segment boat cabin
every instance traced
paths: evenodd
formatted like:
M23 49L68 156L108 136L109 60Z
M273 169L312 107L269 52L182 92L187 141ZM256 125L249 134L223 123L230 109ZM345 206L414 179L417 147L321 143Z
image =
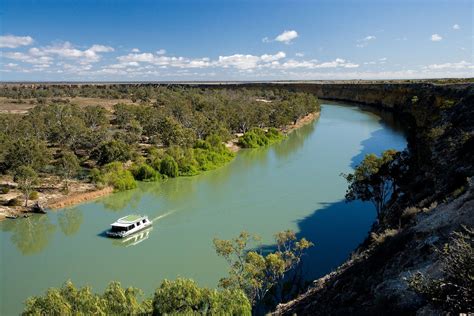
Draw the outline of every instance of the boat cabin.
M124 237L150 226L151 222L149 221L147 216L133 215L129 215L119 219L111 225L111 230L107 231L107 235L113 237Z

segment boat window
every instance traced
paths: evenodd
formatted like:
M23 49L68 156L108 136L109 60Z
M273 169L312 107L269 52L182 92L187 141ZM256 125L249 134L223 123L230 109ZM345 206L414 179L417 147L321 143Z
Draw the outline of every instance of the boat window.
M135 225L138 226L142 223L140 222L139 222Z
M114 232L119 232L129 230L125 227L119 226L112 226L112 227L111 231Z
M145 223L147 221L145 219L141 222Z

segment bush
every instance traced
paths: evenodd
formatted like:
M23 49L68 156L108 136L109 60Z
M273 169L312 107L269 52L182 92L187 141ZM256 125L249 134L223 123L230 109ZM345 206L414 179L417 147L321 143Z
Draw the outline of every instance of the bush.
M111 282L102 293L94 293L90 287L76 288L71 281L66 282L61 288L49 288L43 296L35 296L27 298L22 315L247 315L251 316L251 306L244 293L239 290L223 290L219 291L211 289L198 287L194 281L186 279L178 279L174 281L164 281L156 291L153 300L149 298L144 298L140 289L131 287L122 289L120 282Z
M200 288L193 280L179 278L175 281L164 280L160 286L156 291L153 300L153 312L157 315L175 314L206 315L251 315L251 306L245 294L240 290L224 290L220 291L204 288Z
M412 276L408 281L410 288L417 292L434 305L442 309L447 314L456 315L462 313L471 314L474 310L474 229L463 226L464 231L460 232L454 232L449 243L444 245L442 249L438 250L441 262L441 271L444 276L440 279L434 279L427 277L419 272Z
M279 141L283 139L281 132L274 128L270 128L267 132L259 128L254 128L244 134L239 140L239 145L245 148L256 148L269 145Z
M10 199L7 203L6 206L20 206L22 205L22 201L21 200L17 198L12 198L14 199Z
M167 156L161 161L160 166L160 173L169 177L177 177L179 174L179 168L177 163L174 159L174 158L170 156Z
M95 168L94 168L90 170L89 174L89 178L91 182L96 183L100 183L102 179L102 175L99 169Z
M32 200L37 200L39 197L39 193L36 191L32 191L29 195L29 199Z
M2 186L0 189L0 193L2 194L6 194L9 193L10 189L8 186Z
M137 184L132 174L129 170L125 169L122 163L118 162L113 162L106 165L98 172L95 169L91 170L91 178L95 182L101 184L109 185L113 187L116 191L123 191L133 189L137 187Z
M132 173L135 179L141 181L155 181L159 179L160 179L160 175L154 168L149 165L145 163L140 163L142 164L137 165L132 168Z

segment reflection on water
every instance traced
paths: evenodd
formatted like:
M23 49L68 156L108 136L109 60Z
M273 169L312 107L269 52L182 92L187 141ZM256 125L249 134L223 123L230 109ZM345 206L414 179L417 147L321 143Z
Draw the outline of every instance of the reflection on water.
M0 224L0 230L11 233L10 241L25 255L31 255L42 251L48 244L56 229L56 226L52 224L49 216L45 215L36 215L24 218L13 220L8 220Z
M274 149L275 153L279 158L286 159L290 158L292 154L295 154L298 150L298 149L302 147L310 134L314 131L316 124L308 124L300 128L291 132L291 140L285 139L279 146L275 146Z
M127 207L135 208L138 204L142 196L145 192L141 190L127 190L129 191L118 192L98 200L97 203L101 203L106 209L111 211L116 212L120 211Z
M66 236L71 236L77 233L80 227L84 220L82 211L76 207L74 208L66 209L62 211L59 211L58 218L58 223L61 230Z
M153 228L154 227L150 227L148 228L131 235L124 238L118 239L112 239L113 241L113 245L117 246L126 247L135 246L149 238L149 236Z

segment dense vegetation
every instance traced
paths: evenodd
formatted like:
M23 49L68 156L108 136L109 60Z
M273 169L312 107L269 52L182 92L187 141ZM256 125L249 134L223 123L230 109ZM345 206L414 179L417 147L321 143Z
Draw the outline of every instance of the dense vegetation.
M301 275L300 262L305 250L313 245L303 238L298 240L294 232L290 231L284 231L275 235L276 249L265 254L251 247L250 242L260 240L257 236L251 237L247 232L242 232L236 239L228 240L214 239L214 246L217 254L225 258L229 265L229 276L220 280L220 290L201 288L192 280L180 278L174 281L164 280L155 292L153 298L143 298L143 292L136 288L130 287L125 289L117 282L111 282L102 294L96 294L88 287L77 289L69 280L59 289L51 288L42 296L31 297L26 301L23 315L163 315L177 314L222 315L251 315L252 311L262 310L263 303L280 299L284 290L291 291ZM290 280L285 279L290 273L294 275Z
M36 106L26 114L0 114L0 173L16 174L21 166L30 167L35 174L56 174L63 179L65 192L69 189L69 183L72 178L90 179L101 185L113 185L117 191L136 187L135 180L152 181L168 177L189 176L217 168L230 161L234 155L223 145L237 133L245 133L241 145L245 147L256 147L269 144L283 137L277 129L295 121L307 114L319 110L318 100L310 94L277 89L266 90L248 89L233 90L221 89L201 89L177 86L103 85L57 85L27 86L3 85L0 89L0 95L23 102L27 99ZM75 104L74 97L121 99L110 109L99 106L80 106Z
M153 297L142 300L142 291L134 287L122 288L119 282L111 282L102 294L93 293L90 287L76 288L70 280L58 289L52 288L47 291L44 296L32 297L27 300L23 315L159 315L184 314L221 315L225 314L234 315L251 315L251 305L241 290L217 290L198 287L196 283L189 279L179 278L175 281L164 280L156 290Z
M270 128L266 131L260 128L254 128L244 134L239 140L239 145L245 148L255 148L269 145L281 140L283 136L281 132L275 128Z

